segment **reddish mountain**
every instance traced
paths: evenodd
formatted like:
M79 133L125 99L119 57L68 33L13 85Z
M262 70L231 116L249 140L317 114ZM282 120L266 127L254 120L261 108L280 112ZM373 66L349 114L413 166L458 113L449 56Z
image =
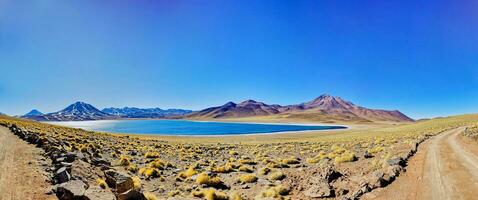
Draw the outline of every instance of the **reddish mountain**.
M356 105L339 97L336 97L324 94L311 101L295 105L284 106L276 105L269 105L261 102L257 102L252 100L248 100L238 104L231 102L229 102L222 106L209 108L189 114L185 117L192 118L231 118L246 117L261 116L276 115L289 118L295 118L308 119L322 121L360 121L364 122L379 121L404 122L412 122L413 120L397 110L392 111L366 108Z

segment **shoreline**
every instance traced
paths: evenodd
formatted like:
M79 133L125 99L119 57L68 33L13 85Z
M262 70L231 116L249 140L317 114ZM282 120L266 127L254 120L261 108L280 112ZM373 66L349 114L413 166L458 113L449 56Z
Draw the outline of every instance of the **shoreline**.
M312 123L288 122L253 122L231 121L211 121L180 119L138 119L119 119L97 120L75 121L44 121L40 123L46 123L46 124L62 126L70 128L76 128L78 127L73 127L64 125L61 123L90 122L107 122L135 120L139 120L152 121L156 120L175 121L188 121L192 122L213 123L245 124L272 125L280 125L303 126L328 126L333 127L326 129L304 130L278 131L267 132L247 133L241 133L219 134L215 135L207 134L203 135L197 134L173 134L151 133L130 133L114 132L91 130L93 129L78 128L79 129L101 133L111 134L116 135L139 136L150 137L167 137L190 138L198 138L205 137L203 138L220 137L239 137L272 135L283 134L295 134L313 132L343 131L352 129L352 126L340 124Z

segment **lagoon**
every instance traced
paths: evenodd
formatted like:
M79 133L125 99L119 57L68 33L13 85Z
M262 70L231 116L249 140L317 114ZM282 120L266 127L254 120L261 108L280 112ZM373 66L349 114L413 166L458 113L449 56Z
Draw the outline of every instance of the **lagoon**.
M317 125L276 124L245 123L225 122L208 122L200 121L178 120L100 120L96 121L81 121L59 122L49 122L47 123L77 128L81 128L87 130L106 132L133 134L171 135L192 136L230 135L269 133L273 133L295 131L325 130L336 129L343 129L347 127L341 126Z

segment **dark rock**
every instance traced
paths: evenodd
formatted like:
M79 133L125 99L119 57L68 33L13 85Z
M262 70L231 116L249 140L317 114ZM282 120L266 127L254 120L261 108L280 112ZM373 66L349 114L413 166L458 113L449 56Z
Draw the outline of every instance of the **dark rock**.
M131 189L118 195L118 200L147 200L143 193L140 192L133 189Z
M93 158L92 161L93 164L98 166L103 165L110 166L111 164L110 162L102 158Z
M329 183L330 183L335 180L341 177L342 175L341 173L337 171L332 167L326 167L322 173L321 172L321 177Z
M79 200L83 199L83 196L86 190L86 184L81 181L77 180L73 180L58 185L55 190L57 197L61 200Z
M57 181L57 183L62 183L70 181L71 177L66 167L62 167L56 171L55 176L55 177Z
M106 179L107 184L112 188L115 189L117 193L122 193L127 191L133 188L133 182L132 178L128 175L124 173L119 172L112 170L108 170L104 172Z
M115 200L116 198L114 194L113 193L98 186L94 186L87 189L84 194L84 200Z
M371 158L374 156L367 151L365 151L364 156L363 154L364 158Z
M70 163L74 162L77 156L77 154L72 152L68 152L66 155L66 162L70 162Z

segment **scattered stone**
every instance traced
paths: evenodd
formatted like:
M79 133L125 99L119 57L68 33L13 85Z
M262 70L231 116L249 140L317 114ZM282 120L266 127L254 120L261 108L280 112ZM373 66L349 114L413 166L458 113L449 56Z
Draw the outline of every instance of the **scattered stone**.
M127 191L118 195L118 200L147 200L143 193L140 192L133 189L131 189Z
M311 198L316 198L333 197L334 195L334 190L332 189L331 188L329 184L325 182L322 182L315 184L311 187L303 192L304 195Z
M55 190L57 197L61 200L73 200L82 199L83 196L86 190L86 184L81 181L77 180L73 180L58 185Z
M116 199L115 195L107 190L100 188L102 187L96 186L94 186L87 189L84 194L84 200L114 200Z
M332 167L326 167L322 173L321 172L321 177L328 183L330 183L335 180L341 177L342 175L341 173L337 171Z
M72 163L73 162L74 162L77 156L77 154L72 152L68 152L67 154L66 152L66 162Z
M399 165L400 166L404 166L405 162L403 159L398 157L399 158L396 158L390 159L386 161L389 166Z
M62 183L70 181L71 177L66 167L62 167L56 171L55 176L57 183Z
M127 191L133 188L133 182L132 178L128 175L123 173L112 170L108 170L104 172L106 179L107 184L112 188L115 189L117 193L122 193Z
M374 156L367 151L365 151L364 156L363 154L364 158L371 158Z

